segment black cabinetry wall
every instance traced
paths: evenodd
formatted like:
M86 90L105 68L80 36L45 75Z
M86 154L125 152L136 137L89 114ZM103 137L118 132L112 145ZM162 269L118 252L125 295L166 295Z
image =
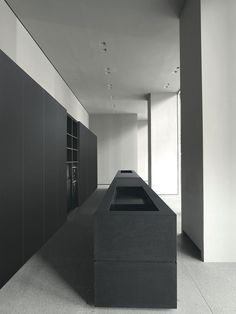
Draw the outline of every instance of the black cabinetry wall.
M97 187L97 137L87 128L80 122L78 122L78 166L79 172L78 179L79 177L78 184L78 195L79 205L81 205L94 191Z
M1 51L0 52L0 141L1 146L0 163L0 281L0 287L22 266L24 262L32 256L58 228L62 225L66 218L66 112L64 108Z
M67 115L67 210L69 211L81 205L93 192L97 187L97 137L87 128L80 122L78 122L69 115Z
M13 62L9 62L1 52L0 57L0 138L1 142L0 165L0 288L9 278L22 264L23 233L22 224L23 200L23 144L23 128L22 119L23 115L22 100L22 72L17 68Z

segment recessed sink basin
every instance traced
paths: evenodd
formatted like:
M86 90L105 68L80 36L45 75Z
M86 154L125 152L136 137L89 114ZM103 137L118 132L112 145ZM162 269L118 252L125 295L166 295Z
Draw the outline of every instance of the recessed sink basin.
M129 170L122 170L119 172L124 173L133 173L133 171Z
M144 187L117 187L115 191L113 200L110 209L112 211L158 211L158 209L153 203L146 192L143 188Z

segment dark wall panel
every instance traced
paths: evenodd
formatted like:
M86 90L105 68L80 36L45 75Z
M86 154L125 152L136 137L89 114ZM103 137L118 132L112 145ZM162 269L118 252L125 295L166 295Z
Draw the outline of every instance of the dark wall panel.
M0 50L0 142L1 146L0 163L0 287L19 269L22 264L22 214L23 178L22 169L23 157L22 143L23 139L22 118L23 113L22 108L22 71L4 54Z
M24 261L31 257L43 244L43 232L44 210L44 204L43 197L44 189L44 174L43 176L44 168L44 162L43 149L44 139L43 135L44 131L44 117L43 98L44 96L43 89L38 86L32 79L25 75L24 74L23 85L23 92L24 114L23 118L24 126L24 167L23 165L24 173L24 223L23 221L24 229Z

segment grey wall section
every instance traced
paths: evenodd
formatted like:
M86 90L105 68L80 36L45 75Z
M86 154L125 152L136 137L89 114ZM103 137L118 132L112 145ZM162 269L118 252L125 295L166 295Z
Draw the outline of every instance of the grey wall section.
M137 174L146 182L148 182L148 120L138 120L137 123L138 130L137 139L138 147L137 145L138 169Z
M119 169L131 169L137 171L137 114L99 114L90 116L90 129L97 135L98 145L98 184L110 184L116 173Z
M202 93L201 70L201 37L200 0L188 0L186 3L180 19L180 48L181 64L181 133L182 157L182 229L193 241L202 252L203 249L203 151L202 128Z

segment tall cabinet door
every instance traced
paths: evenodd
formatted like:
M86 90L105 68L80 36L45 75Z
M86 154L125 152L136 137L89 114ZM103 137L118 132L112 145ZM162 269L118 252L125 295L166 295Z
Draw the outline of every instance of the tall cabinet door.
M79 184L78 191L79 205L81 205L92 193L97 187L97 137L88 129L81 123L79 121L78 125L79 143Z
M23 113L22 108L22 71L5 55L0 50L0 142L1 146L0 163L0 287L5 284L8 279L20 268L23 262L22 255L22 215L23 201L22 197L23 177L22 169L23 157L23 134L22 117Z
M44 94L42 88L29 77L24 74L23 85L23 104L24 112L23 118L24 150L24 158L23 162L24 166L24 216L23 224L24 248L24 262L28 259L42 246L43 242L44 203L44 156L43 152L44 138L44 107L43 100Z
M53 234L62 224L65 219L66 213L66 117L66 111L60 106L57 103L50 95L45 92L44 100L45 106L45 240L49 239Z
M88 181L87 174L87 145L86 132L86 128L80 123L78 123L79 144L79 161L78 159L79 165L79 182L78 191L79 191L78 195L79 205L80 205L84 202L86 198L87 188L87 179Z
M67 119L67 113L65 109L61 106L58 106L57 127L57 149L56 160L58 167L58 200L59 220L59 224L61 225L66 221L67 215L67 186L66 163L66 145L67 147L66 141Z
M90 156L91 175L90 192L93 192L97 187L97 137L93 134L91 134L90 149Z

